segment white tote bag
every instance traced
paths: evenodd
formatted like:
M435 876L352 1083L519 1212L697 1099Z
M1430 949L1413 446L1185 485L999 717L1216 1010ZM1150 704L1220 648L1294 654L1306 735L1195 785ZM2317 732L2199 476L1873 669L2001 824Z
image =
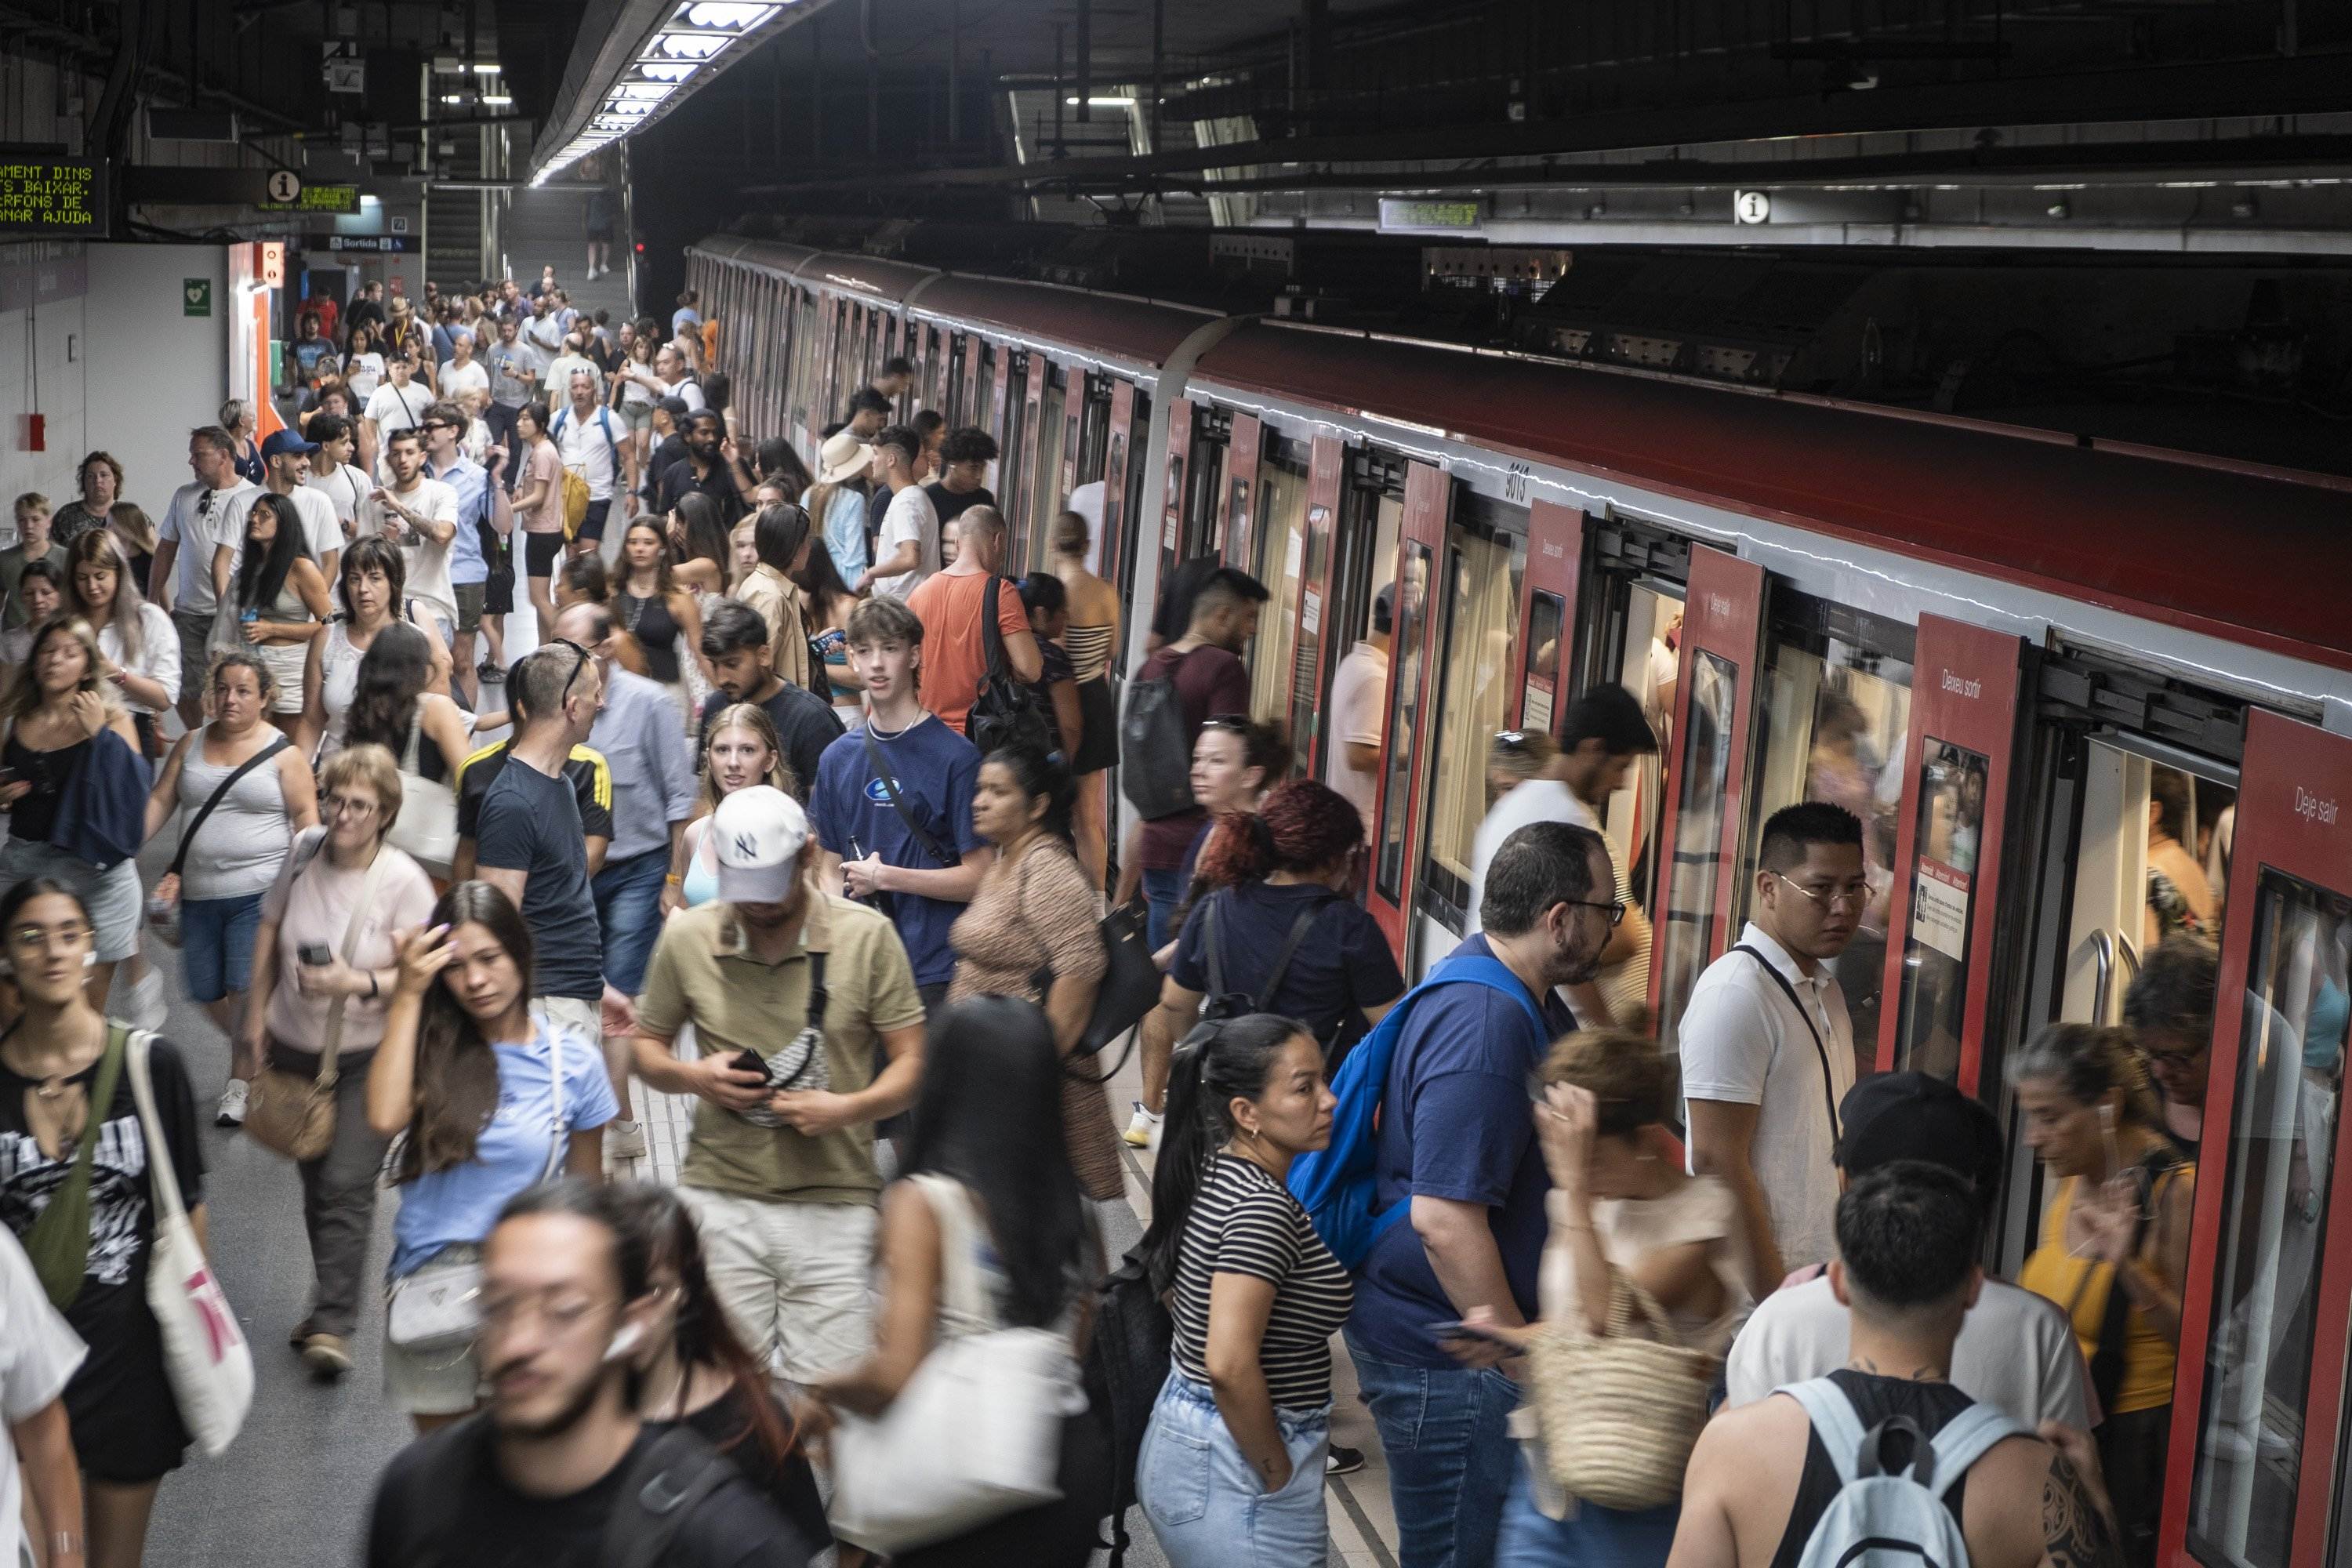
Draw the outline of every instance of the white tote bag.
M147 1284L148 1303L159 1325L166 1369L184 1425L207 1457L218 1457L236 1436L251 1405L256 1377L249 1345L208 1263L189 1220L155 1104L149 1056L152 1035L142 1030L128 1037L127 1063L146 1147L155 1217Z
M425 742L421 713L412 720L409 740L400 763L403 803L386 841L411 856L432 877L446 879L449 875L457 837L457 800L450 784L425 779L419 772L419 749Z
M1059 1329L995 1329L944 1339L930 1350L888 1409L877 1420L844 1412L831 1439L835 1481L828 1520L836 1537L879 1552L895 1553L951 1537L1008 1513L1059 1499L1057 1475L1065 1419L1087 1407L1069 1334ZM939 1217L942 1247L942 1323L993 1320L996 1314L974 1260L978 1225L961 1184L939 1176L915 1176Z

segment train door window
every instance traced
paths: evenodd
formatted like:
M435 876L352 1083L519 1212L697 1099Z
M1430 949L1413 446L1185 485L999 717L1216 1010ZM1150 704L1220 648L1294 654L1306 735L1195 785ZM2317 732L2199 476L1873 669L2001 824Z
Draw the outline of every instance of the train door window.
M1664 891L1667 933L1687 932L1687 940L1666 942L1660 1002L1661 1043L1671 1050L1681 1009L1707 958L1707 934L1715 925L1724 812L1731 756L1739 740L1731 728L1737 705L1738 669L1730 660L1706 649L1692 651L1687 716L1674 770L1676 784L1675 835Z
M795 428L805 428L809 424L810 386L816 326L816 310L813 296L805 290L795 290L793 367L790 386L790 418Z
M1438 612L1446 616L1442 626L1439 712L1444 721L1434 731L1433 781L1421 885L1428 910L1458 933L1465 929L1475 833L1488 808L1486 762L1492 736L1507 725L1520 629L1521 582L1527 560L1527 511L1458 490Z
M1190 560L1204 554L1222 554L1223 547L1223 522L1225 496L1227 444L1231 417L1229 411L1203 404L1195 404L1194 433L1188 470L1179 560Z
M1307 449L1305 444L1267 434L1262 438L1255 508L1257 547L1253 571L1270 592L1252 653L1254 716L1286 729L1296 677L1295 661L1301 657L1302 588L1310 579L1307 571ZM1308 744L1306 733L1291 735L1295 762L1303 763ZM1309 643L1303 651L1311 669L1313 647Z
M1107 473L1108 446L1112 413L1112 377L1097 373L1086 374L1083 386L1084 400L1080 416L1076 475L1077 484L1083 485L1104 479Z
M1004 424L998 476L994 490L1000 509L1004 510L1009 525L1016 517L1016 498L1022 495L1031 456L1026 449L1028 406L1025 395L1028 353L1010 350L1011 357L1004 405L1001 412Z
M1433 552L1416 542L1406 544L1401 562L1407 588L1398 596L1392 657L1397 666L1391 681L1391 706L1384 732L1389 738L1416 734L1422 681L1418 670ZM1390 745L1386 750L1386 778L1381 799L1375 871L1376 888L1392 902L1402 899L1405 870L1404 850L1414 772L1409 745ZM1379 531L1387 543L1386 559L1398 562L1395 542L1402 526L1402 498L1381 495L1378 503Z
M1916 832L1916 855L1897 1025L1895 1068L1954 1079L1959 1070L1969 955L1968 941L1975 921L1975 890L1980 880L1979 849L1984 840L1991 759L1979 752L1930 735L1923 736Z
M1067 395L1067 374L1060 365L1051 365L1040 405L1036 467L1030 479L1026 563L1028 570L1043 570L1048 563L1050 524L1064 504L1061 490L1064 436L1064 407Z
M1735 880L1735 912L1744 919L1753 897L1755 858L1763 823L1778 809L1801 802L1827 802L1847 808L1862 824L1864 869L1871 893L1855 934L1832 965L1851 1016L1859 1078L1875 1070L1903 756L1907 737L1914 634L1911 626L1785 590L1774 594L1759 707L1759 743L1740 875Z
M1150 392L1140 386L1133 388L1126 435L1113 434L1115 451L1108 467L1120 474L1124 491L1118 511L1118 546L1107 578L1115 584L1121 597L1121 628L1133 625L1135 586L1147 526L1156 539L1160 526L1160 510L1146 503L1152 396ZM1114 654L1114 668L1124 668L1124 649Z
M995 377L996 346L983 340L979 344L979 370L974 384L975 400L970 424L985 431L994 427Z

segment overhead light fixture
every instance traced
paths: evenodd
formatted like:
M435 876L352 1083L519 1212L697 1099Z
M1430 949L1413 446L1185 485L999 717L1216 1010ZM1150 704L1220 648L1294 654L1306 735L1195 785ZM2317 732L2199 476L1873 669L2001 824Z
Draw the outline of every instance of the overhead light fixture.
M538 153L543 163L533 174L534 184L609 142L630 136L684 100L683 87L691 80L697 85L716 72L701 68L724 54L729 64L744 55L788 10L793 0L670 0L615 74L570 101L558 123L576 127L583 117L588 124L555 151ZM1131 100L1105 98L1090 100L1108 106ZM730 54L739 39L744 47Z
M676 83L660 83L625 82L615 88L614 95L615 100L656 103L670 96L676 89Z
M724 37L671 32L662 32L650 40L646 58L656 57L699 60L710 58L729 47L730 39Z
M1090 96L1085 101L1088 107L1132 107L1136 100L1131 96ZM1065 98L1065 104L1076 107L1080 100L1075 95Z
M651 79L676 84L682 81L700 68L699 62L665 62L645 61L638 65L639 73Z
M486 106L504 108L511 106L514 100L511 95L502 92L484 94L480 101Z
M740 32L755 27L770 19L782 8L780 5L747 3L742 0L691 0L677 12L677 19L696 27Z
M467 70L467 64L461 57L453 52L440 52L434 55L431 65L432 73L438 75L464 75Z
M454 93L441 95L440 101L443 105L462 106L466 101L464 95Z
M478 62L473 65L472 69L475 74L487 76L500 74L501 66L495 62Z

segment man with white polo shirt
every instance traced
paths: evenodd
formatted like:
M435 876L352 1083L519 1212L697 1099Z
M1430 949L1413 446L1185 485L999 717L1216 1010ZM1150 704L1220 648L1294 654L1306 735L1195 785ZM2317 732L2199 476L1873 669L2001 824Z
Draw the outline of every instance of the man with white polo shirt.
M188 460L195 479L175 491L158 529L158 543L150 574L153 602L171 612L184 657L177 709L184 723L192 729L202 721L202 705L209 677L207 649L217 605L212 569L215 547L221 541L241 539L244 510L259 489L236 473L235 439L216 425L191 431Z
M636 455L625 424L607 407L600 405L593 374L586 369L575 369L566 381L569 401L551 419L550 431L563 468L581 476L590 490L586 514L570 546L575 554L597 550L616 495L622 499L625 519L636 514Z
M1738 1200L1748 1230L1753 1290L1760 1300L1792 1268L1827 1261L1835 1247L1837 1106L1855 1079L1853 1037L1847 1006L1830 966L1852 939L1869 898L1859 819L1836 804L1811 802L1782 808L1768 818L1762 834L1751 916L1738 942L1706 969L1694 987L1677 1028L1691 1170L1723 1180Z
M458 617L450 576L450 552L457 531L458 503L456 490L446 483L425 477L421 429L407 427L390 436L383 459L392 478L372 494L361 531L382 534L401 546L406 568L405 596L424 606L439 621L443 644L449 644Z

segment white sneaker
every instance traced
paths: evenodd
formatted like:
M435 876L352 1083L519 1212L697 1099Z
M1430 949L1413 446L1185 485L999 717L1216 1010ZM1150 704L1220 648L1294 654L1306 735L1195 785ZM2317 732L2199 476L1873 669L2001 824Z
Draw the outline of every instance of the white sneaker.
M1145 1149L1150 1146L1162 1124L1163 1117L1160 1114L1150 1112L1139 1102L1133 1102L1133 1115L1123 1135L1125 1142L1131 1147Z
M639 1160L645 1158L647 1152L647 1143L641 1121L615 1120L607 1125L604 1151L613 1161Z
M248 1086L247 1080L230 1079L219 1100L216 1113L216 1125L225 1128L241 1127L246 1119L247 1104Z

